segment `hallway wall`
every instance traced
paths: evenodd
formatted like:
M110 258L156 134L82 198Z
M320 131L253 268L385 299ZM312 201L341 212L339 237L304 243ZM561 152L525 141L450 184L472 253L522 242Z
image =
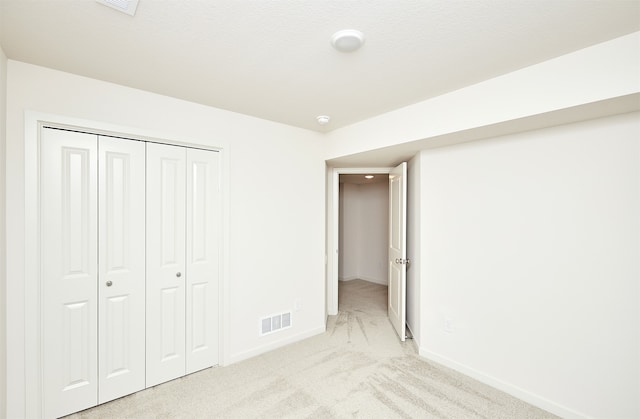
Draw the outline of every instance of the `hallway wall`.
M6 198L6 129L6 104L7 72L7 59L2 49L0 47L0 417L6 412L6 317L6 221L5 216Z

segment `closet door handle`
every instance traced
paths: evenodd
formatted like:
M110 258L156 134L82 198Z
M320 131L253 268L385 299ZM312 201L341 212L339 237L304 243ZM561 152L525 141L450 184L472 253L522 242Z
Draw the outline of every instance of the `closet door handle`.
M111 287L113 283L111 280L109 280L106 282L106 286L108 287Z
M176 275L176 277L180 278L182 276L181 272L177 272Z

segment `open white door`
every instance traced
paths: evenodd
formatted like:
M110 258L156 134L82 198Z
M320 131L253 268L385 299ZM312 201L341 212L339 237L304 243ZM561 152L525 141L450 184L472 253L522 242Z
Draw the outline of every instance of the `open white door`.
M406 254L406 224L407 188L406 184L407 174L407 164L404 162L389 173L389 259L388 312L388 316L401 341L405 341L406 305L406 269L408 261Z

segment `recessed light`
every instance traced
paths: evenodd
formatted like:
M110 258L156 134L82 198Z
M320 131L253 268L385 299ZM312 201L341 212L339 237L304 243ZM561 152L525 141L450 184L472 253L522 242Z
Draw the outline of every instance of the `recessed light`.
M318 124L323 125L325 125L329 123L330 121L330 117L326 115L321 115L316 117Z
M375 177L372 175L366 175L365 178L368 179L372 179Z
M333 34L331 39L331 43L335 49L341 52L351 52L355 51L361 47L364 42L364 37L361 31L350 29L345 30L341 30Z

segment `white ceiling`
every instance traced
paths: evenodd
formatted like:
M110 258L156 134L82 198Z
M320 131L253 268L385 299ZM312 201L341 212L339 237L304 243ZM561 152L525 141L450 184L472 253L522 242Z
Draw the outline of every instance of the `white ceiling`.
M14 59L313 130L328 131L604 41L640 30L640 1L604 0L286 0L140 0L134 18L90 0L0 0L0 42L7 57ZM361 30L367 39L362 49L349 55L331 49L330 38L335 31L350 28ZM333 117L329 125L321 128L314 118L322 113Z

